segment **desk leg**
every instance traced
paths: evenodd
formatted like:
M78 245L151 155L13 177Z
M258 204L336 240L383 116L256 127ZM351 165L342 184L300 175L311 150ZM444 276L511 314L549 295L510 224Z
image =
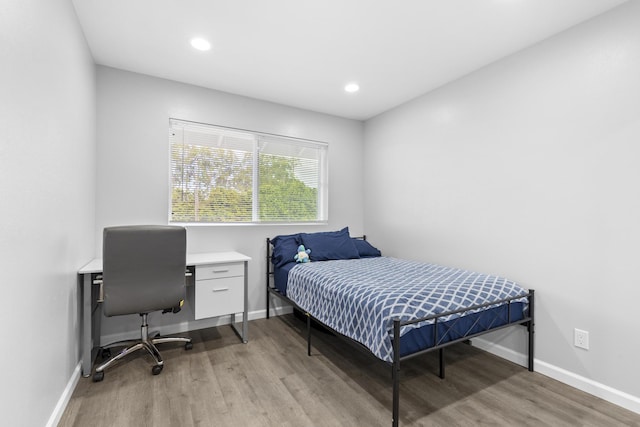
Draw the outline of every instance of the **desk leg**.
M246 260L244 263L244 305L242 325L242 330L240 331L236 323L236 314L231 314L231 325L237 334L241 339L243 343L248 343L248 263Z
M91 357L92 353L92 334L93 330L92 319L91 294L92 286L92 274L84 274L83 276L81 292L82 292L81 325L82 330L81 345L81 368L83 377L88 377L91 375L92 361Z
M248 343L248 261L244 261L244 302L243 323L242 328L243 332L242 334L244 343Z
M81 288L80 286L81 300L80 314L81 322L80 353L81 361L81 371L83 377L90 377L93 363L97 354L98 347L94 347L94 337L100 337L101 307L95 300L93 293L94 287L93 282L94 274L84 274L82 278Z

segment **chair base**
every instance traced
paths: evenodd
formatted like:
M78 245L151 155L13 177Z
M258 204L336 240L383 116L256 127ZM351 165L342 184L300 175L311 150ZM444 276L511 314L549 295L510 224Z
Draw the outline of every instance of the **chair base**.
M175 337L164 337L156 336L153 338L149 338L148 334L147 313L142 313L141 340L125 340L112 343L105 346L101 347L102 352L114 347L124 347L119 353L97 367L93 376L93 381L96 382L102 381L104 377L104 370L111 366L128 355L139 350L144 349L154 358L155 364L152 368L152 375L158 375L162 371L164 363L161 355L155 344L178 342L185 344L185 350L189 350L193 347L191 338Z

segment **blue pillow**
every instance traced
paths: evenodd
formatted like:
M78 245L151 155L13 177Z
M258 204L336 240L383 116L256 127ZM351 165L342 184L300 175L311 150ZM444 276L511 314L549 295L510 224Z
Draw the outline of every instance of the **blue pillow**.
M300 236L304 247L311 250L310 257L310 261L317 261L360 258L360 255L349 234L348 226L339 231L310 233L301 233Z
M290 262L295 262L294 258L297 253L298 246L301 245L300 234L294 234L290 235L280 235L270 240L273 246L272 257L272 261L275 268L279 268Z
M366 240L353 238L353 242L357 249L360 257L362 258L377 257L381 257L381 251L373 246L368 242Z

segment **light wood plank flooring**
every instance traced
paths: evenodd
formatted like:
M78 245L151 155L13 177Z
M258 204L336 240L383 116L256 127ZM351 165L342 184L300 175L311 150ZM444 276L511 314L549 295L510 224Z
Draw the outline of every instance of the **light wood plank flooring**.
M141 352L107 371L103 383L93 383L90 378L81 378L60 422L59 427L83 426L391 426L391 370L389 366L355 349L340 339L319 330L313 330L313 355L306 356L305 323L293 315L250 321L249 344L242 344L229 326L194 331L189 334L194 340L194 349L186 352L181 346L165 345L161 349L166 366L159 376L151 376L151 357ZM443 381L437 376L438 360L435 352L403 362L401 379L400 426L468 426L472 425L539 426L640 426L640 415L633 413L465 344L459 344L446 349L447 377Z

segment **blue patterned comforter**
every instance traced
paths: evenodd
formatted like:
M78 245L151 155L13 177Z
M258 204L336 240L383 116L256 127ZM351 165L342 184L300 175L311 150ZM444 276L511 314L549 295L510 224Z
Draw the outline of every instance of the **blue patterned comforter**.
M393 362L392 336L394 319L413 320L432 315L527 294L526 290L504 278L436 265L387 257L315 262L296 265L289 273L287 285L287 296L301 308L331 328L365 345L375 355L384 361ZM434 321L426 321L401 328L401 336L410 330ZM455 313L440 320L446 321L461 316Z

